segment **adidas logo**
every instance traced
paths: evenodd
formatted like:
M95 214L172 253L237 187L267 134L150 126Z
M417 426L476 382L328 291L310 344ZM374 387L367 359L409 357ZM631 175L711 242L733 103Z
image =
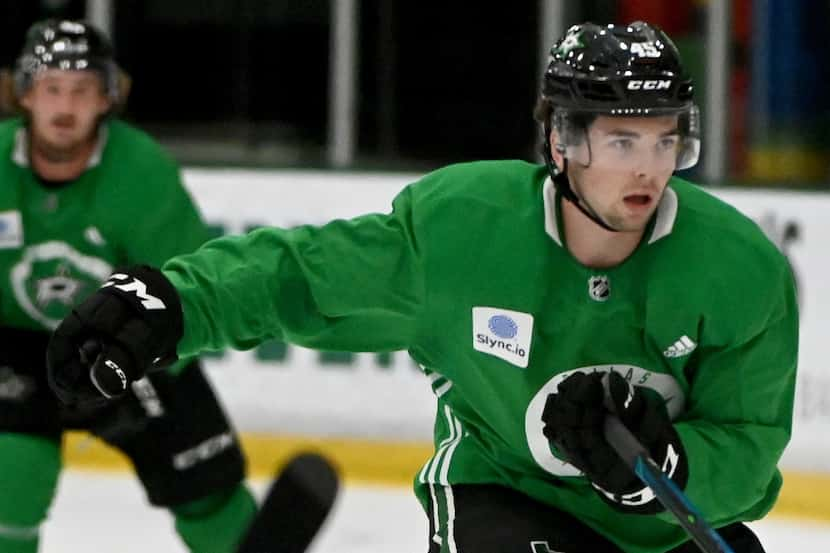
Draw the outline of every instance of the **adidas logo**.
M687 336L684 335L662 353L666 358L676 358L685 356L691 354L698 345Z

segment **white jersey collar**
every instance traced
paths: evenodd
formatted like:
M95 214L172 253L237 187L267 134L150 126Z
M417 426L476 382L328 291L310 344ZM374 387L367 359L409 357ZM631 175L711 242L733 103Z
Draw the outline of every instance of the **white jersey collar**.
M14 146L11 157L13 162L21 167L29 167L30 163L29 154L28 150L29 146L28 132L25 126L16 130ZM98 135L96 144L88 161L86 168L89 169L95 167L100 163L102 154L108 138L108 127L105 125L100 125L98 129Z
M656 219L647 243L651 244L671 233L676 219L678 208L678 198L676 193L671 187L667 186L656 211ZM556 189L551 178L547 177L544 183L542 191L544 204L545 220L545 231L558 245L564 247L559 231L556 198Z

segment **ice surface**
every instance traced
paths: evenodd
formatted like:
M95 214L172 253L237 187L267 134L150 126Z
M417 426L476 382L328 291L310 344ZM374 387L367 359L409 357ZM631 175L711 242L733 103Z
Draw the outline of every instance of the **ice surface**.
M62 477L59 492L43 534L42 553L87 553L92 552L145 553L149 551L171 553L187 553L174 531L171 518L166 511L148 507L139 484L130 475L66 471ZM347 485L343 491L330 519L312 549L312 553L335 551L339 553L425 553L427 523L410 489ZM830 551L830 524L784 519L769 519L753 525L765 544L768 553L816 553ZM255 493L262 493L266 482L254 482Z

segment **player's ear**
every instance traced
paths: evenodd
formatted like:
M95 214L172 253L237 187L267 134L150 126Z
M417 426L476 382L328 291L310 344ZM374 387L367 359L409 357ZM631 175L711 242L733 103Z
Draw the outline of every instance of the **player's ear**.
M31 87L22 94L22 95L17 98L17 101L20 106L26 110L31 111L32 107L32 98L31 100L32 92L32 87Z
M99 96L99 102L98 109L99 115L103 115L109 112L113 105L113 100L111 96L104 91L103 90Z

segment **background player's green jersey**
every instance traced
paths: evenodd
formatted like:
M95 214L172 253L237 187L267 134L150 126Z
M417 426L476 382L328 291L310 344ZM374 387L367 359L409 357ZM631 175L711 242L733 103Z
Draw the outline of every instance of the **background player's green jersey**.
M612 269L593 270L578 263L567 251L558 198L544 168L520 162L485 162L447 167L402 190L391 214L374 214L322 226L257 230L246 236L222 238L165 265L165 272L182 295L186 331L178 352L185 355L230 344L244 349L272 336L313 348L370 351L407 349L429 377L437 398L434 454L416 477L416 493L425 504L429 488L461 483L493 483L508 486L577 517L630 553L658 553L688 538L668 513L648 516L621 513L602 501L584 477L555 456L542 432L541 414L548 394L572 371L619 371L634 384L651 388L663 395L689 457L688 495L715 525L760 518L772 507L782 482L776 464L790 436L797 351L797 307L789 264L752 221L693 185L673 177L639 246L627 260Z
M27 132L20 119L11 119L0 123L0 324L31 329L52 329L68 314L71 307L100 286L117 266L137 263L160 264L173 255L194 250L208 238L208 231L181 182L177 165L148 135L120 121L110 120L101 125L98 142L86 170L75 180L62 184L41 182L29 166ZM124 221L141 221L140 227L127 225Z

